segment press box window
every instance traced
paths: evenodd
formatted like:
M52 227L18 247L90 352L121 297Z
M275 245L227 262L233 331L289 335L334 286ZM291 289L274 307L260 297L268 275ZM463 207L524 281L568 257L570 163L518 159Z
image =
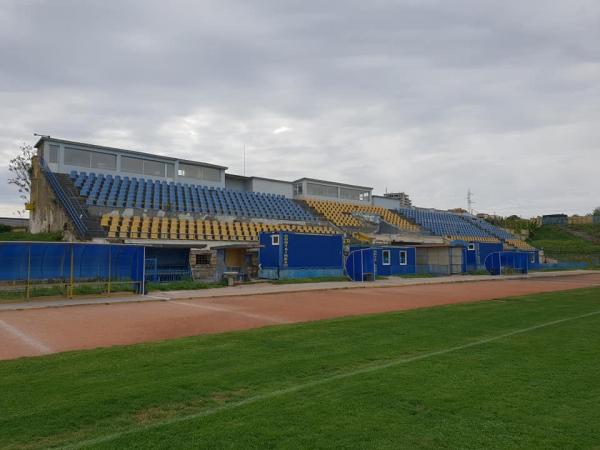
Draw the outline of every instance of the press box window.
M407 265L407 252L405 251L400 251L399 253L400 265Z
M53 144L49 144L49 149L48 162L53 163L58 163L58 157L59 145Z
M468 250L470 251L474 251L475 249L475 245L474 243L470 243L469 245L468 243Z
M211 261L211 255L209 254L199 254L197 255L196 256L196 265L210 265Z
M272 245L275 246L279 245L279 235L271 235Z
M167 176L169 178L173 178L174 176L174 164L170 164L168 163L166 164Z
M199 166L181 163L180 162L178 169L178 176L189 178L192 178L200 180L217 182L221 181L221 171L218 169L203 166Z
M161 177L165 177L165 164L161 162L146 160L144 160L144 174L154 176Z
M81 167L116 170L116 155L96 152L67 147L65 151L64 161L66 165L71 165Z
M144 174L143 167L143 160L141 159L122 156L121 159L121 170L125 172L140 174Z
M103 153L91 152L91 167L94 168L103 169L116 170L116 155Z
M69 165L81 167L90 168L91 160L91 156L89 151L82 150L74 148L67 147L65 150L64 161L66 165Z
M382 253L382 264L385 265L389 265L391 264L390 259L390 251L388 250L384 250Z

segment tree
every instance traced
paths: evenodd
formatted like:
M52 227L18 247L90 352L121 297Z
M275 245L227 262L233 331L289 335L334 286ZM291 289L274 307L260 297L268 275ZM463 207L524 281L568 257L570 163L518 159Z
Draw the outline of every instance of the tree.
M12 177L8 179L8 183L17 186L21 198L28 201L31 190L32 158L35 154L34 148L30 145L23 143L19 148L19 152L17 156L10 160L8 169L12 173Z
M593 215L596 216L600 216L600 205L599 207L595 208L593 212Z

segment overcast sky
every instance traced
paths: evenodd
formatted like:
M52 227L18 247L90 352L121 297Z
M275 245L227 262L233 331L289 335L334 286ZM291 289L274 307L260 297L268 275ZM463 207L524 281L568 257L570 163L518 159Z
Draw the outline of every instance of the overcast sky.
M407 191L416 206L444 208L465 207L467 190L473 190L476 210L490 213L532 215L559 212L584 214L600 204L600 4L599 0L405 1L170 1L0 0L0 179L6 180L8 162L22 142L35 143L34 133L227 165L231 173L241 173L243 144L247 148L246 174L292 180L303 176L373 186L377 194L389 190ZM0 191L0 215L13 215L23 206L15 190L3 185Z

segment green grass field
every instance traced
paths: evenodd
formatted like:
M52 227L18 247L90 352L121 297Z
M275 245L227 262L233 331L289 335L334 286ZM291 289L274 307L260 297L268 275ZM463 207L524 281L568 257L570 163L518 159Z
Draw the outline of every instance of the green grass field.
M0 449L60 446L103 448L286 448L478 448L597 448L600 442L600 289L585 289L484 302L251 330L240 332L0 362Z
M146 288L149 292L154 291L188 290L218 288L226 286L226 282L216 282L210 283L191 280L180 280L182 281L161 282L163 283L154 282L150 282L146 283Z

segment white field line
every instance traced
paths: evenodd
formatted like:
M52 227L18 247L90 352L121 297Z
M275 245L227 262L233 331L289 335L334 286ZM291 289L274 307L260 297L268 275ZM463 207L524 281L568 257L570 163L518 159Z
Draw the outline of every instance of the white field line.
M426 353L412 357L393 360L387 362L329 376L320 379L257 395L235 402L229 403L197 413L165 420L146 425L134 427L110 434L60 447L65 449L80 448L87 446L111 441L125 435L200 418L210 416L220 412L237 408L246 405L296 392L308 388L348 378L414 362L482 345L502 339L526 333L543 328L593 316L600 315L600 310L589 313L556 320L513 331L507 333L436 351Z
M156 299L163 300L170 300L170 297L161 296L155 295L146 294L145 297Z
M237 310L220 306L203 304L193 303L189 303L180 301L170 300L169 303L190 307L194 307L211 311L228 313L231 314L238 315L254 319L263 321L267 321L271 323L280 324L285 324L290 322L280 318L247 312Z
M50 347L29 335L25 333L16 327L0 319L0 329L5 331L9 334L17 338L22 342L35 349L42 354L52 353L53 351Z

